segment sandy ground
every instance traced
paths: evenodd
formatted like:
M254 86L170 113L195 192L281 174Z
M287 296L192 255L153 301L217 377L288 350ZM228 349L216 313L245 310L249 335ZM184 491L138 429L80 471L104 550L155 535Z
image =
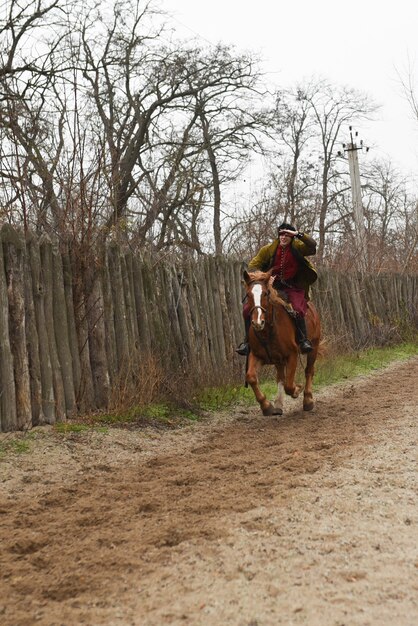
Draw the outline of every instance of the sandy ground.
M341 626L416 626L418 622L418 475L417 471L418 357L376 373L320 392L314 412L303 413L300 400L288 400L283 418L263 418L256 407L213 416L189 427L163 432L153 429L60 435L49 428L37 429L28 454L9 454L0 461L0 623L4 626L72 626L76 625L141 626L274 626L278 625Z

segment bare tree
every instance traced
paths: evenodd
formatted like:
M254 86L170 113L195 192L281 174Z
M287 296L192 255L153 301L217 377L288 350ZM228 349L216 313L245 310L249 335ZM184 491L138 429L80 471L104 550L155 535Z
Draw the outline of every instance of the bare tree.
M367 223L367 234L371 263L370 269L374 271L391 270L403 270L409 265L408 261L413 255L414 240L416 245L416 219L414 220L417 210L416 200L407 190L407 179L396 170L390 161L374 160L363 174L365 182L363 193Z
M221 186L235 180L243 170L253 152L262 152L261 137L268 129L271 122L267 111L260 110L259 103L261 94L259 84L260 77L251 57L242 56L234 58L227 49L218 49L214 53L214 58L221 59L219 69L224 75L224 81L218 86L202 90L196 98L196 103L203 140L203 148L207 155L212 180L213 202L213 229L215 252L220 255L223 250L221 228ZM255 106L255 98L258 102Z
M337 232L352 213L344 199L349 189L348 172L344 173L337 165L337 144L343 141L342 132L358 119L371 115L375 108L367 96L347 87L336 87L323 80L311 79L292 90L279 92L275 110L275 130L277 138L277 150L272 155L269 191L270 199L270 210L285 220L296 222L300 228L319 233L319 260L323 260L332 248L331 243L339 236Z
M348 87L337 87L325 81L319 81L317 86L302 96L309 104L318 129L320 149L321 175L321 193L322 199L318 219L319 244L318 249L318 258L323 258L325 250L326 234L330 227L334 226L337 216L332 214L335 200L341 192L341 188L335 183L339 178L335 165L337 156L337 145L342 139L342 133L350 125L371 116L376 108L367 95Z
M415 68L411 60L409 57L405 71L397 71L398 77L403 94L409 106L413 116L418 122L418 98L416 81L415 76Z
M216 251L221 251L221 186L236 175L256 141L251 136L260 121L249 102L249 93L256 98L255 85L259 75L250 56L240 56L223 46L208 51L194 46L168 42L154 5L140 0L115 2L104 10L92 0L81 3L77 0L26 0L25 4L12 0L11 8L0 33L4 39L0 69L2 76L0 123L2 159L1 174L7 192L3 206L11 219L23 217L25 225L59 233L80 228L79 235L93 227L106 233L114 226L135 230L138 239L145 242L150 235L158 249L175 242L177 233L184 244L199 251L202 246L197 242L199 217L213 200L213 228ZM43 53L23 43L30 35L36 36Z
M296 222L296 216L301 210L315 183L314 167L310 146L315 136L315 123L311 114L311 105L309 101L309 94L317 89L315 82L311 82L303 84L298 84L294 89L278 92L276 99L275 120L275 125L279 139L279 146L284 146L286 151L280 160L280 153L275 161L280 169L280 177L286 186L284 190L285 196L282 207L283 219L292 223ZM276 177L275 172L272 179Z
M0 124L2 159L2 167L0 173L4 183L5 195L4 201L12 219L17 204L21 206L25 228L30 222L47 230L49 213L52 217L53 224L58 230L61 216L54 178L64 145L64 112L57 104L60 87L58 83L68 67L68 61L60 50L66 12L71 10L71 2L64 0L28 0L21 2L11 0L7 18L0 29Z
M23 82L25 78L29 78L33 81L36 76L38 81L44 79L49 80L52 68L50 51L57 45L57 41L48 43L45 50L37 52L35 43L46 42L44 31L56 24L57 12L61 6L63 10L70 7L70 3L62 0L10 0L9 6L5 8L5 19L0 21L0 53L1 57L0 68L0 98L7 100L9 96L7 79L15 77Z

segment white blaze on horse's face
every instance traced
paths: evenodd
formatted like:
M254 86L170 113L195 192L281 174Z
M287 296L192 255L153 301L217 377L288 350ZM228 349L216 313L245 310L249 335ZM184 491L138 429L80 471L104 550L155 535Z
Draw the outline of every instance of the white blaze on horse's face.
M251 322L253 327L257 330L261 330L264 328L265 322L263 317L264 311L261 305L262 287L260 284L255 284L251 290L253 297L254 303L254 307L253 309L257 314L255 318L253 316Z

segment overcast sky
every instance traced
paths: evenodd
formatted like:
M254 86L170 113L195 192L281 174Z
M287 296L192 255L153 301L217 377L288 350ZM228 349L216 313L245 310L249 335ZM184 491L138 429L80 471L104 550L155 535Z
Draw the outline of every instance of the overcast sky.
M409 63L414 68L418 90L418 0L354 0L343 2L332 0L288 0L284 2L268 0L211 0L207 2L192 0L161 0L162 6L175 17L174 25L182 36L196 36L211 44L220 42L233 44L240 50L255 50L264 60L264 68L276 85L286 87L313 76L324 77L336 84L344 84L367 92L381 108L377 120L359 128L361 138L372 148L365 158L388 157L405 173L418 172L418 122L414 121L401 91L398 73L405 74Z

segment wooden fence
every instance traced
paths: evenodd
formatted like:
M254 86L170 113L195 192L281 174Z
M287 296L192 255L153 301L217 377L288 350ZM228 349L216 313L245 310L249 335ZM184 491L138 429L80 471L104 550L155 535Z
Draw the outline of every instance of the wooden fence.
M235 354L235 347L243 339L241 263L223 258L205 257L199 261L175 265L162 261L155 263L135 255L115 244L110 244L83 272L83 281L74 271L75 266L71 251L45 237L24 236L7 224L1 228L0 248L0 431L25 429L33 425L63 421L77 414L108 407L122 388L137 385L137 393L141 395L141 378L149 378L148 387L153 384L149 369L154 367L174 385L191 378L203 385L218 375L218 380L234 371L242 375L243 359ZM418 296L418 276L373 276L344 275L322 270L321 275L313 290L313 297L323 317L325 334L343 339L346 344L359 346L383 341L396 327L417 324Z

